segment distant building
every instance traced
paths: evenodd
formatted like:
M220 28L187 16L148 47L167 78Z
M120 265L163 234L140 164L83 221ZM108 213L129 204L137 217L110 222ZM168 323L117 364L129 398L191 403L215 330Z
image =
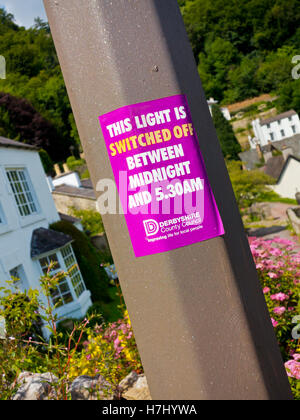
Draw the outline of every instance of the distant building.
M298 114L293 110L292 110L276 116L265 120L257 119L252 122L255 138L249 138L250 145L252 149L255 149L258 144L262 147L268 145L269 142L274 143L296 135L300 133L300 122Z
M270 143L264 146L256 145L255 149L251 149L246 151L239 154L240 159L244 164L245 169L250 170L257 168L259 166L261 166L268 161L268 160L272 155L272 150L274 151L278 150L283 154L288 157L288 155L292 155L300 159L300 134L291 137L274 143Z
M66 214L70 214L70 208L75 208L78 210L96 210L96 196L90 179L81 180L76 172L70 172L70 171L59 175L54 178L48 177L47 182L57 209L61 213Z
M221 107L221 110L225 118L229 121L231 120L231 116L228 108L226 107ZM213 105L217 105L219 103L214 98L210 98L207 102L208 104L211 115L212 115L212 111Z
M49 225L60 220L47 184L45 175L38 152L34 147L0 137L0 287L7 286L6 281L14 279L13 289L24 291L30 289L40 289L39 279L46 272L51 261L58 263L53 271L68 271L72 268L69 275L62 281L52 295L52 304L60 302L61 306L55 310L60 318L83 318L91 304L91 294L87 289L77 264L72 245L73 239L69 236L49 229ZM46 304L46 297L41 294L41 298ZM48 331L45 329L45 337Z
M280 173L278 177L276 185L270 186L274 191L282 197L287 198L295 199L297 193L300 192L300 160L294 156L290 155L281 169Z

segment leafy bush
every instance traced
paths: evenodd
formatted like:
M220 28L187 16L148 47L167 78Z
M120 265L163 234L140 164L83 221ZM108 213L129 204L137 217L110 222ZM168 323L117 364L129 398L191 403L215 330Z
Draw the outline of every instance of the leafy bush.
M49 399L66 400L70 399L70 361L78 349L89 321L86 319L74 326L66 344L61 345L61 334L58 330L57 326L60 320L56 312L61 303L52 304L51 299L54 290L69 273L59 272L52 275L55 264L51 263L46 274L40 278L41 291L46 299L46 305L40 298L39 292L30 290L24 293L14 292L10 289L2 288L3 296L0 303L0 317L4 317L6 324L5 336L0 343L0 368L3 372L0 376L0 399L11 399L17 390L17 380L20 373L26 371L34 373L42 373L49 372L58 379L52 383L53 392ZM48 343L42 337L28 336L37 320L43 320L44 325L50 332L51 336Z
M242 151L241 147L236 138L232 127L229 121L227 121L222 112L219 106L213 105L212 109L213 119L224 157L229 159L238 160L239 158L238 154Z
M43 149L42 148L39 152L39 153L44 170L47 175L53 175L54 171L54 164L48 153Z
M272 240L267 240L251 238L250 244L269 311L273 325L289 377L294 395L297 400L300 400L300 342L293 338L293 331L294 327L293 322L295 318L300 312L299 298L300 286L300 254L294 254L295 243L279 238Z
M99 212L92 210L79 210L74 207L70 209L74 217L80 218L85 231L90 233L91 236L93 236L104 232L104 228L102 220L102 218Z
M245 208L250 207L254 203L261 200L262 197L269 191L268 186L274 184L275 180L267 175L263 172L259 170L244 171L242 167L242 162L232 161L227 162L227 166L234 191L237 202L240 208Z
M106 327L102 326L97 326L89 331L88 341L84 344L84 348L80 354L76 353L71 360L71 377L75 378L82 375L94 376L98 374L102 375L105 379L115 386L131 372L135 371L140 374L143 371L141 362L134 337L130 320L126 311L123 319Z
M72 156L68 158L66 162L68 166L71 171L75 171L77 168L82 166L86 164L85 160L81 159L77 159L73 156Z
M66 221L60 221L51 225L51 229L60 232L62 232L72 237L74 241L72 245L82 274L87 288L91 291L93 302L101 301L104 302L110 302L109 292L108 294L109 281L104 269L101 266L102 261L100 255L91 243L87 236L76 228L73 224Z
M74 378L80 375L89 374L93 376L101 374L113 385L112 392L117 394L119 382L133 370L139 373L143 371L128 314L124 312L124 318L112 324L104 324L98 313L98 305L94 306L91 317L82 321L76 321L72 320L70 330L63 326L59 327L61 320L66 324L66 319L60 319L56 312L60 302L53 305L51 301L52 292L69 273L59 272L52 275L55 264L51 263L47 272L40 280L43 301L38 291L18 292L12 292L11 288L2 288L3 296L0 301L0 316L6 320L6 330L0 341L0 400L11 400L18 389L17 380L21 372L44 373L48 372L58 379L52 383L52 391L47 398L57 400L71 400L70 386ZM29 336L35 323L41 319L51 335L48 343L41 337ZM99 321L96 325L95 318Z

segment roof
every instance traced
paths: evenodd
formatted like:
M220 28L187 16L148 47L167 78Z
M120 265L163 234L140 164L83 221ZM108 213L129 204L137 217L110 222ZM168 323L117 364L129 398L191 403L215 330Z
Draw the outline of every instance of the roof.
M299 163L300 163L300 159L292 155L290 155L287 159L285 163L277 180L277 184L278 184L283 176L285 171L291 160L294 160L298 162Z
M31 258L36 258L43 255L61 248L72 242L72 237L63 233L48 229L44 228L40 228L33 231L31 243Z
M285 160L283 156L279 155L280 156L274 156L272 157L268 160L264 169L264 172L268 175L277 180L280 176L283 168L284 168L285 164Z
M66 214L60 213L59 214L61 220L69 222L74 224L80 222L82 221L78 218L76 218L72 216Z
M61 175L56 175L54 179L56 180L72 174L76 173L78 172L72 171L68 172L66 172L59 174Z
M265 120L261 120L260 123L261 126L265 125L270 124L273 122L279 121L283 119L288 118L294 115L298 115L295 110L291 110L273 117L269 118Z
M282 151L287 148L292 148L292 153L295 157L300 158L300 133L292 137L272 143L272 147ZM256 149L250 149L250 150L240 153L239 156L242 161L245 162L246 167L250 170L255 169L260 162ZM270 149L270 145L262 146L262 152L266 152Z
M85 179L82 179L81 181L82 187L86 188L93 189L93 185L91 179L89 178Z
M92 200L96 200L96 197L93 189L87 188L80 188L69 186L64 184L59 186L55 187L55 190L51 193L55 194L58 194L71 196L76 197L88 199Z
M25 149L35 151L39 150L34 146L19 142L2 137L0 137L0 147L10 147L14 148Z

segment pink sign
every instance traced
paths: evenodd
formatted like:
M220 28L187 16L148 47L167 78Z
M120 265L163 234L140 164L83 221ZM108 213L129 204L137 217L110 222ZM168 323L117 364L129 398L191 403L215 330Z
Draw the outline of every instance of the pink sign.
M182 94L171 97L124 107L99 117L110 160L120 196L135 255L141 257L168 251L210 239L224 234L224 229L207 176L186 97Z

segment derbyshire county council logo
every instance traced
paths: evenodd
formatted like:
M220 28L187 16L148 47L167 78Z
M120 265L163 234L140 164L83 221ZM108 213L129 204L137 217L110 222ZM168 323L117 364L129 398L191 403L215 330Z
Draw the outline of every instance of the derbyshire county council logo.
M154 220L147 220L143 222L146 234L148 237L156 235L159 231L159 224Z

